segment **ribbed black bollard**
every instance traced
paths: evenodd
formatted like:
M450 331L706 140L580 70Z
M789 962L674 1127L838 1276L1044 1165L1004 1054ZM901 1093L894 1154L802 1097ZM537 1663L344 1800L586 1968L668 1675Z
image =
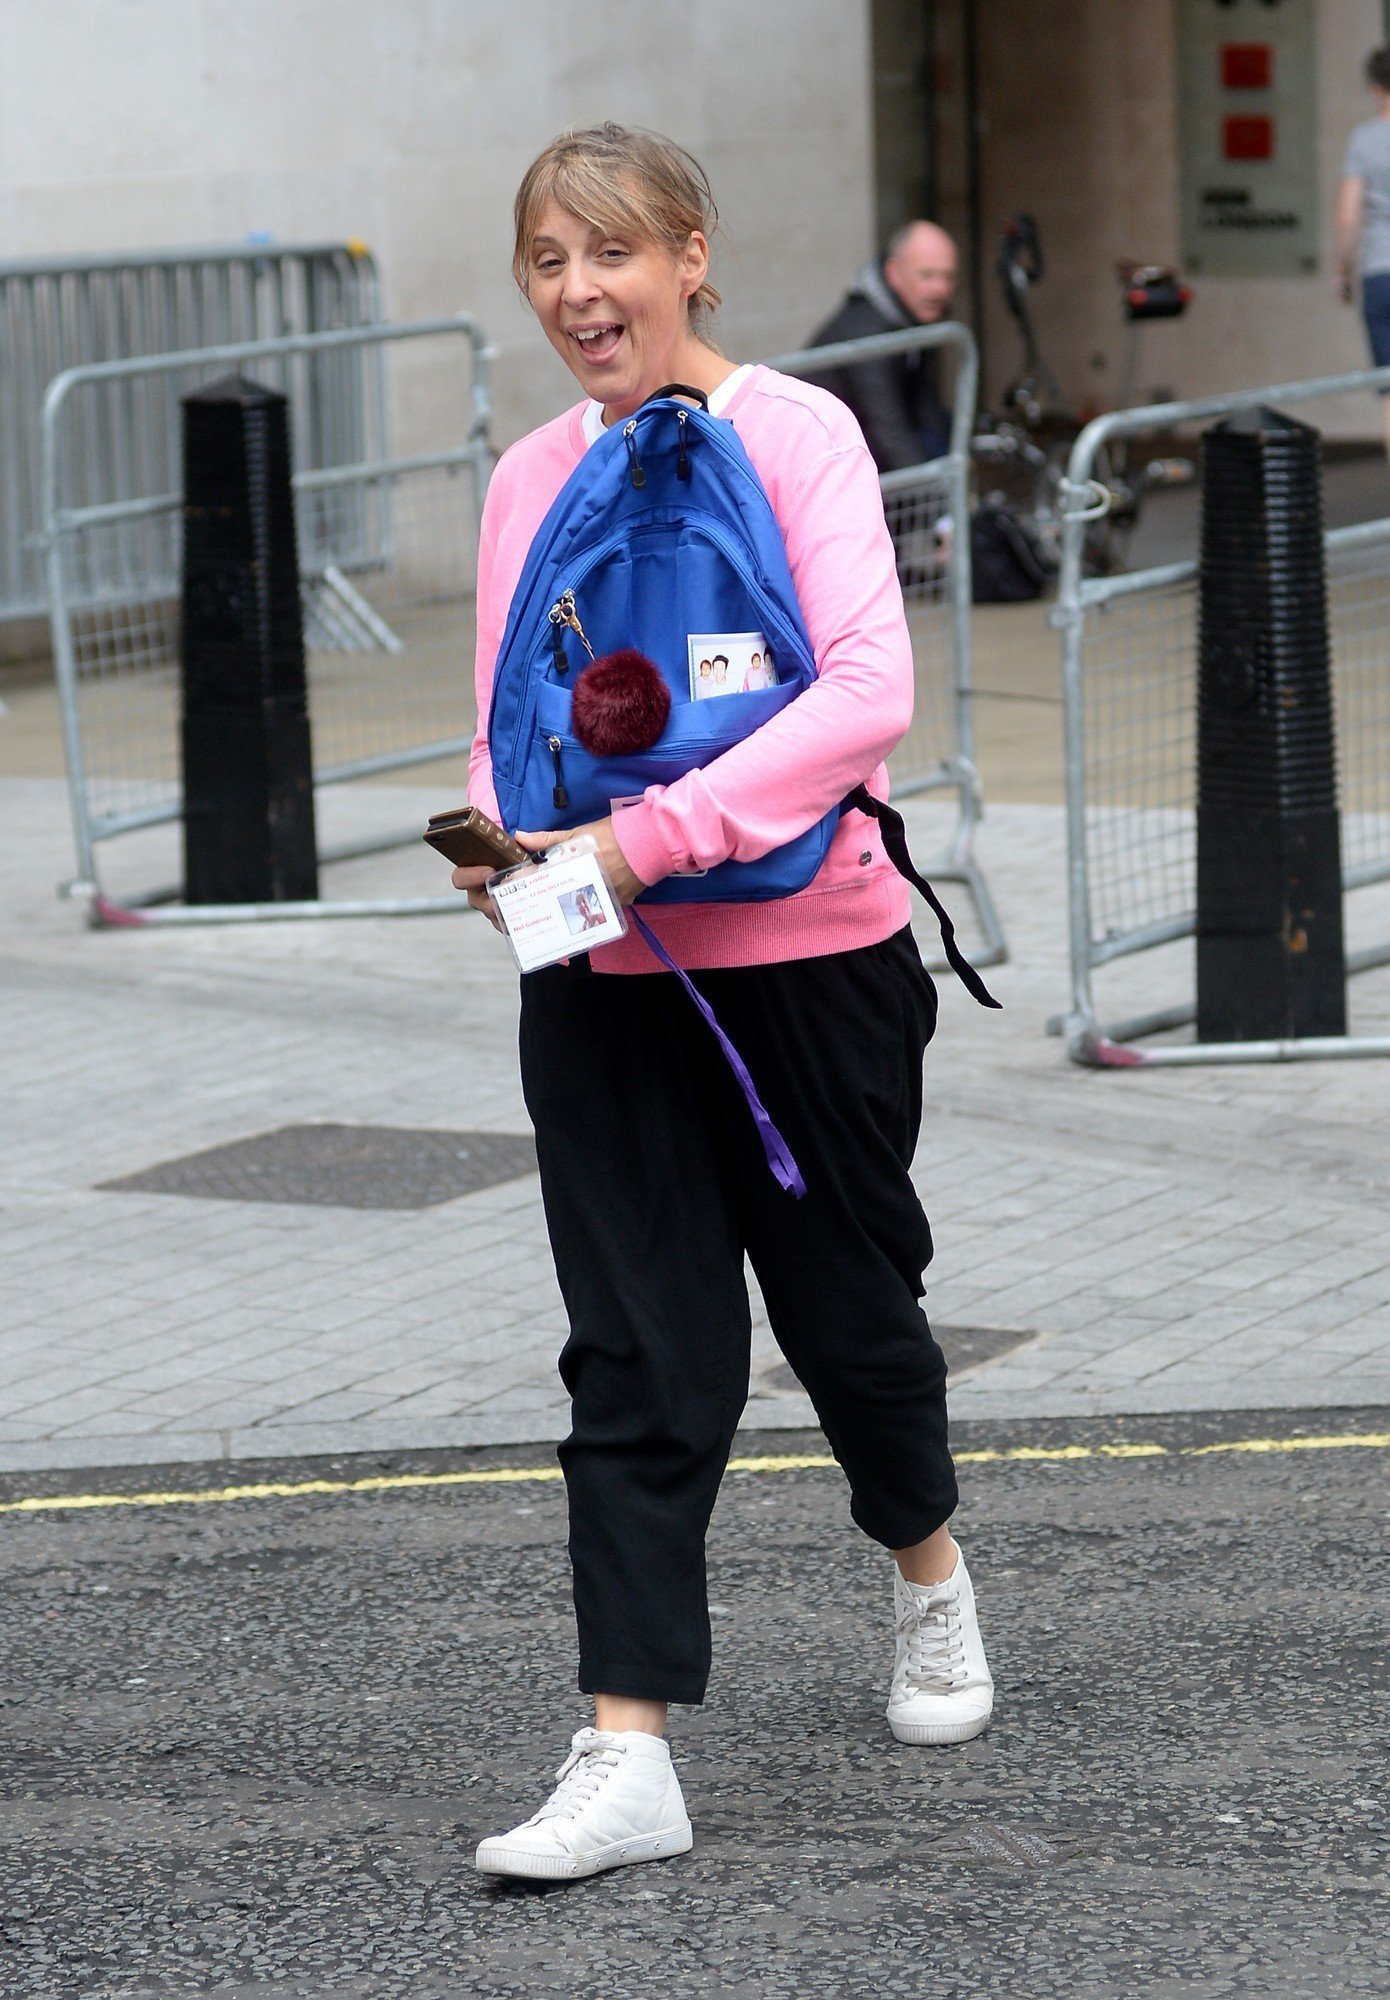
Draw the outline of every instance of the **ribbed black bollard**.
M1317 431L1270 409L1217 423L1203 438L1198 710L1197 1037L1202 1043L1344 1035L1346 1023L1342 888Z
M191 905L313 899L318 893L310 736L286 397L262 386L233 376L183 399L184 480L182 629L185 898Z

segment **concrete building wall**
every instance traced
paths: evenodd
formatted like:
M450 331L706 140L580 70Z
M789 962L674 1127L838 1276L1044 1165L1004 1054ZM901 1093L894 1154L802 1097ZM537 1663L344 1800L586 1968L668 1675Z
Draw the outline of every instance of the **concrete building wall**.
M1101 409L1114 403L1124 351L1114 266L1121 257L1167 264L1178 262L1177 116L1173 0L1116 6L1115 0L981 0L982 209L987 253L991 256L1003 223L1015 210L1031 209L1039 219L1049 269L1034 298L1041 346L1068 399ZM1162 384L1185 397L1368 366L1361 317L1336 300L1332 290L1332 216L1346 132L1373 109L1361 78L1365 55L1384 38L1381 0L1319 0L1317 75L1323 269L1305 279L1198 279L1188 317L1144 328L1139 390ZM995 396L1019 367L1020 346L991 276L988 287L986 394ZM1369 398L1309 411L1330 434L1378 436L1378 416Z
M383 269L388 314L399 319L467 308L480 318L497 346L497 433L504 442L565 405L573 387L518 300L510 273L510 201L524 166L559 128L609 117L656 127L686 143L707 166L728 228L715 268L727 302L719 337L730 354L751 355L793 345L832 307L872 239L872 187L867 8L850 0L609 0L589 10L551 0L126 0L0 0L0 259L224 241L267 229L280 241L366 238Z

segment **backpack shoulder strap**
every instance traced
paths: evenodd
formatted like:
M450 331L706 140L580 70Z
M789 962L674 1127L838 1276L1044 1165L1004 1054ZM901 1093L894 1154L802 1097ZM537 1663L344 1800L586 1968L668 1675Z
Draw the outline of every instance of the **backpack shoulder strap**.
M979 1004L991 1008L1000 1008L1002 1004L991 995L980 976L966 959L956 943L953 923L927 880L916 869L909 854L903 819L891 806L873 796L863 784L848 794L845 804L878 821L882 829L885 849L898 872L921 892L937 917L947 962Z

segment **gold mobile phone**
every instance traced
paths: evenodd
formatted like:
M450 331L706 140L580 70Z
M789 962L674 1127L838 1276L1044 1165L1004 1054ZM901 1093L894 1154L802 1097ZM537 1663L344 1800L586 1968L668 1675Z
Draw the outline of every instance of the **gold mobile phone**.
M499 826L475 807L464 807L431 816L423 838L456 866L486 866L499 869L524 863L534 858Z

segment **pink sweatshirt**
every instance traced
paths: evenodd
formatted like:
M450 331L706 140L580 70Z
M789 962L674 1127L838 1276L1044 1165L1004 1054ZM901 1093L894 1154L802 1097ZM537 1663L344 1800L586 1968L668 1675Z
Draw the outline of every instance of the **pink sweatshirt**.
M914 699L913 656L875 466L855 420L843 403L825 391L759 366L738 387L725 409L765 487L784 535L791 572L818 670L816 683L751 735L707 765L615 812L614 832L629 866L648 885L677 872L760 856L806 830L860 782L887 797L885 758L908 728ZM678 963L691 969L741 966L830 954L882 941L909 921L909 888L885 856L877 823L852 810L843 817L820 871L803 891L775 902L642 905L643 915ZM494 667L514 591L541 520L585 451L582 403L522 439L502 456L491 481L482 517L478 574L476 678L479 725L470 760L469 801L498 816L486 732ZM636 930L592 954L595 972L650 972L661 968Z

